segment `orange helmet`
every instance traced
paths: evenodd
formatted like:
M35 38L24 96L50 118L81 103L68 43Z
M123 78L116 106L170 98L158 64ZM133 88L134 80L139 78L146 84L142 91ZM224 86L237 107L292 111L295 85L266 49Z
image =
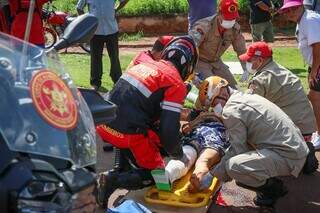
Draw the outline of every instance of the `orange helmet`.
M216 76L212 76L207 78L201 83L199 91L198 102L202 107L211 107L214 100L220 93L221 88L224 87L228 86L228 81L220 77Z

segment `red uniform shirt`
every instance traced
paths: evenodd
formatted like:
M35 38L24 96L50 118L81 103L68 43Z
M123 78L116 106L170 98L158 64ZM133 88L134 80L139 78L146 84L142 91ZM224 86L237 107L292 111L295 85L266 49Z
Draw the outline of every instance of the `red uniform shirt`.
M159 119L161 115L161 111L167 111L175 113L180 116L180 114L184 100L186 96L186 88L182 79L176 68L169 62L162 60L158 62L154 61L139 64L134 66L121 76L121 77L110 93L109 99L118 106L117 118L109 123L111 127L123 133L135 133L137 128L142 129L150 129L150 124Z
M30 4L30 0L10 0L10 4L11 12L12 16L14 17L11 29L11 35L21 39L24 39L28 14L29 4ZM44 37L43 22L42 24L41 16L42 6L49 0L36 0L35 8L34 10L31 28L29 39L29 42L38 45L44 45L45 42ZM17 1L20 1L20 9L19 6L19 2Z
M133 153L139 165L145 168L151 169L163 167L163 160L157 147L162 146L170 156L177 158L181 158L183 154L179 138L180 120L180 113L186 94L186 88L182 79L178 71L170 61L161 60L159 61L144 62L130 68L127 72L122 75L110 93L109 100L118 106L116 119L111 121L106 128L97 128L97 130L104 140L120 148L129 148Z
M167 110L178 112L180 113L184 100L186 96L186 88L182 79L174 66L166 61L162 60L158 62L150 62L143 61L144 63L135 66L128 70L121 78L126 80L133 85L143 94L148 98L151 94L155 92L161 88L166 88L161 108ZM135 83L137 79L140 84L136 85Z

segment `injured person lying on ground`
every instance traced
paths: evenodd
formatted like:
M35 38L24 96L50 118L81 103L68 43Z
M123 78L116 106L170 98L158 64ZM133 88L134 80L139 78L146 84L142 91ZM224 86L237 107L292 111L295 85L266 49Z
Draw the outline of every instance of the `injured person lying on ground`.
M183 110L181 118L183 120L190 120L182 126L182 131L183 137L181 138L184 153L189 159L188 166L177 160L170 160L165 169L171 183L184 176L192 167L194 164L194 169L190 180L190 184L188 189L190 193L195 193L207 188L208 182L203 178L212 168L215 164L219 163L221 159L230 145L226 133L225 129L220 119L214 115L216 113L209 111L212 109L207 109L197 101L196 105L196 109L191 110L187 109ZM210 184L213 180L209 180Z

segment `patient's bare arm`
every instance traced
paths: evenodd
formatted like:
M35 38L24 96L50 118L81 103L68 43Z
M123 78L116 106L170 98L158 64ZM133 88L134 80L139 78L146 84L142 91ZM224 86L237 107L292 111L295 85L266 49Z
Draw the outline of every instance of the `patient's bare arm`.
M212 167L220 161L220 157L219 152L215 150L210 148L205 148L202 152L197 160L195 164L195 168L192 175L190 179L190 182L189 191L193 193L200 191L200 184L203 177Z

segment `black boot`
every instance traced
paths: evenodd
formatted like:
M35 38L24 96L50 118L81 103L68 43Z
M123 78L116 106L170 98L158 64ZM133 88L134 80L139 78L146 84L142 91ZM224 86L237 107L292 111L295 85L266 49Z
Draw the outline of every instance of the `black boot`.
M306 161L304 165L303 170L302 170L304 174L310 174L314 172L318 169L319 163L315 155L315 149L312 143L310 142L308 142L306 143L309 149L309 152L307 156Z
M269 178L264 185L257 188L257 195L254 199L254 203L258 206L273 206L277 200L278 198L282 197L287 194L288 191L281 180L276 178Z
M238 185L244 188L246 188L250 190L256 191L257 194L253 201L254 201L255 205L260 206L267 206L269 207L274 205L278 198L283 197L288 191L281 180L277 178L273 177L268 179L267 180L265 184L259 187L252 187L245 185L241 183L235 183Z
M141 169L136 169L138 170L133 170L129 172L121 172L112 170L104 173L100 173L98 177L95 196L96 196L96 201L99 206L103 208L106 208L108 204L108 200L111 195L116 189L120 188L130 190L135 190L143 188L148 186L155 185L152 177L150 171Z
M106 208L108 207L108 200L112 193L116 190L115 185L116 179L118 172L116 171L111 170L111 171L104 172L99 174L97 179L97 183L94 191L96 202L100 207L105 209Z

